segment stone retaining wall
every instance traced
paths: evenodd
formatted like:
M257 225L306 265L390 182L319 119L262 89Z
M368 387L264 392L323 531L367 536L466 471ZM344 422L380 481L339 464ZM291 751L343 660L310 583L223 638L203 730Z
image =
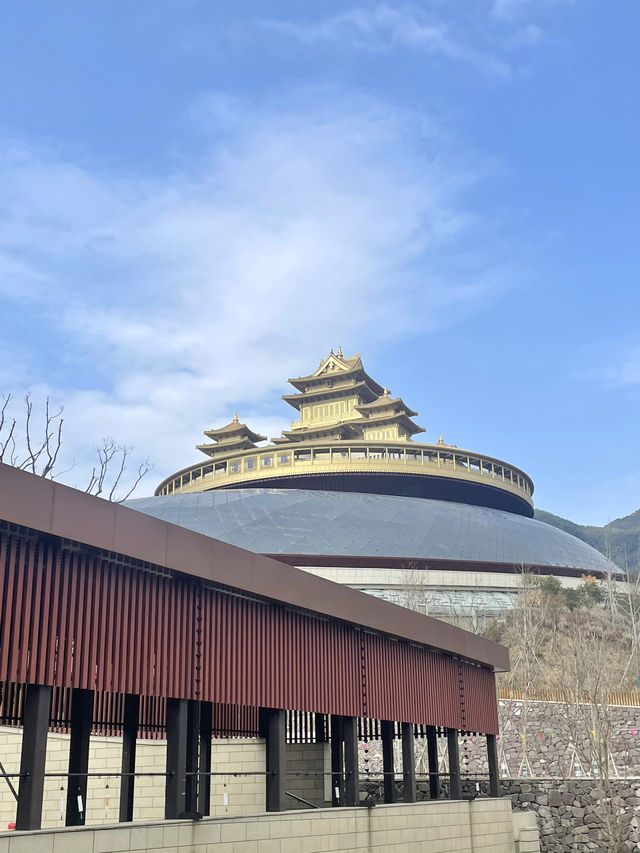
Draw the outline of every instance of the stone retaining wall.
M596 853L610 853L612 846L603 833L601 815L603 807L593 780L585 779L574 779L561 781L554 779L503 779L501 783L501 795L510 796L515 811L533 811L537 814L541 848L542 853L575 853L579 851L592 851ZM640 840L640 778L625 780L615 780L612 785L616 793L612 804L619 812L625 850L636 851Z

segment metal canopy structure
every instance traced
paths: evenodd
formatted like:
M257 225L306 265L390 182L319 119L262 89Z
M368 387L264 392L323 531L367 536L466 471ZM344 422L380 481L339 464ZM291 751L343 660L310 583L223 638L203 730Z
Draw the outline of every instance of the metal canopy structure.
M46 734L52 724L53 696L66 692L71 731L70 772L82 778L87 769L89 736L100 701L116 696L124 739L123 772L132 774L135 768L135 731L145 723L143 709L162 709L167 740L166 817L199 809L206 814L211 734L237 734L252 714L267 741L266 808L282 808L282 756L286 710L330 716L335 771L343 780L341 799L355 796L354 734L358 719L401 722L403 744L413 723L446 729L455 759L454 731L485 732L493 746L498 724L494 670L508 668L508 653L503 647L449 625L308 574L287 565L0 464L0 712L6 716L7 697L20 696L20 719L24 727L17 828L39 827ZM122 786L121 819L132 819L133 782ZM67 811L67 824L84 822L70 799ZM450 792L457 791L453 769Z

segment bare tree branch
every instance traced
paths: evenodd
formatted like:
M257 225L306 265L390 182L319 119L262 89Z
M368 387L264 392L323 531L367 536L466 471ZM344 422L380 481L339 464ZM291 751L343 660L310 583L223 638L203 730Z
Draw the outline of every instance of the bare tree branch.
M39 476L54 479L71 470L75 463L62 472L55 471L63 441L63 406L52 412L49 396L45 399L42 430L37 430L36 413L30 392L24 398L25 411L24 434L20 439L16 418L9 418L11 393L2 398L0 409L0 460ZM143 460L139 465L130 484L127 469L133 449L117 443L113 438L105 437L100 446L96 447L97 461L92 469L85 492L97 496L106 494L109 501L121 502L129 498L141 481L152 468L148 460ZM24 444L24 456L17 451L16 437ZM125 482L125 494L121 498L118 493Z
M7 409L12 398L10 393L1 399L3 399L2 407L0 409L0 462L4 461L5 454L9 448L11 450L9 458L10 464L14 464L15 442L14 436L16 427L16 419L14 418L9 422L8 433L6 428L7 420ZM7 436L3 438L3 433Z

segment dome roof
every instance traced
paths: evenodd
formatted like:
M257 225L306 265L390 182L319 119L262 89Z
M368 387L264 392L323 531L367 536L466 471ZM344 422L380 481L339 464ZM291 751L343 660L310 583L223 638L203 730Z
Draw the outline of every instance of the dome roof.
M151 497L127 501L126 506L257 553L303 555L347 555L355 557L376 557L451 560L558 567L601 573L609 570L609 563L601 553L572 535L539 521L497 509L432 499L345 492L290 489L229 489Z

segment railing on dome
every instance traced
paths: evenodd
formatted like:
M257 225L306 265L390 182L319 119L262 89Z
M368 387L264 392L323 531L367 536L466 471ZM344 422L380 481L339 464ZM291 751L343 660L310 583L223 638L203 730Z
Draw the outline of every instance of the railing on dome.
M515 467L496 459L441 445L382 444L358 442L336 442L324 444L300 444L294 447L278 446L251 449L223 459L207 461L186 468L163 481L156 490L156 495L201 491L239 483L253 482L272 477L316 473L373 471L391 473L414 473L473 481L480 481L516 494L532 505L533 482L525 473Z

